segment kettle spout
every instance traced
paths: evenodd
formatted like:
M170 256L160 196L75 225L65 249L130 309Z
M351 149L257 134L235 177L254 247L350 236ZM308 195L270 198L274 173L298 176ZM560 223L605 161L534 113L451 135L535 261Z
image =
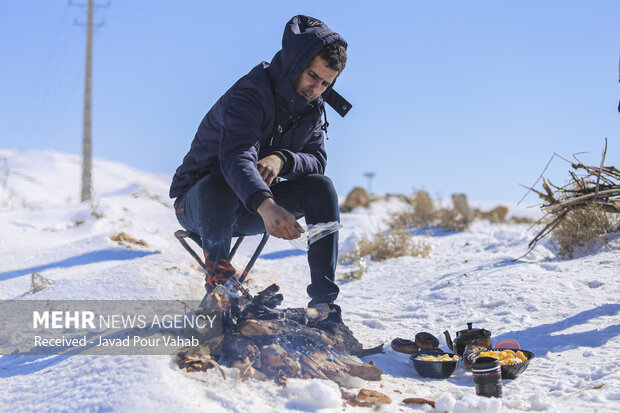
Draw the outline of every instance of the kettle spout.
M446 339L446 342L449 348L454 351L453 344L450 334L447 330L443 332Z

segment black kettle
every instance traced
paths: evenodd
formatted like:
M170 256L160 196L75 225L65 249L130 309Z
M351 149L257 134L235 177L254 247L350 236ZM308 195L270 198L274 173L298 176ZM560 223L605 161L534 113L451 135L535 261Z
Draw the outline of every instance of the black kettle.
M467 345L473 345L482 348L491 349L492 347L491 332L483 328L476 329L472 328L473 322L467 322L468 328L469 329L458 331L454 340L451 339L450 334L447 330L444 333L448 347L461 357Z

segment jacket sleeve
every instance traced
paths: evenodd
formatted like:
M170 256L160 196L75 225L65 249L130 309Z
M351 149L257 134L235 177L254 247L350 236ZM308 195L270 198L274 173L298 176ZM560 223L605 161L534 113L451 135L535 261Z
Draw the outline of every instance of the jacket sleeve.
M284 154L287 159L286 166L286 170L279 175L289 180L294 180L309 174L324 174L327 162L327 156L324 143L324 134L321 128L322 124L321 119L319 118L308 141L299 152L295 152L285 149L279 150Z
M230 187L249 210L254 211L254 206L251 201L252 196L258 193L264 194L263 198L273 196L268 187L261 177L256 166L260 144L261 129L265 116L261 98L254 89L245 88L232 91L232 92L224 106L225 108L222 114L222 127L220 132L219 157L221 170Z

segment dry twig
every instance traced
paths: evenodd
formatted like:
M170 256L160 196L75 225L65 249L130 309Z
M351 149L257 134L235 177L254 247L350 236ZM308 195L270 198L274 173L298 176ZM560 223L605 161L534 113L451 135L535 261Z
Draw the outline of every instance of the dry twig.
M572 168L578 172L582 172L582 176L570 170L571 181L563 187L558 187L542 178L544 193L533 188L527 188L539 196L545 202L541 207L545 213L544 217L536 223L548 222L545 226L528 245L529 249L525 255L532 251L536 244L554 230L567 216L570 212L579 209L595 206L602 211L610 213L620 213L620 170L612 166L604 166L607 149L607 138L605 144L600 165L596 167L585 165L575 157L577 162L570 161L557 154L553 154L570 163Z

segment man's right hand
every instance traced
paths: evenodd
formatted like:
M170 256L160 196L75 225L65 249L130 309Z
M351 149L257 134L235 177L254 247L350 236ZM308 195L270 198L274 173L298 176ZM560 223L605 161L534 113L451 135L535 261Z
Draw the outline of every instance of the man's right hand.
M266 198L259 206L257 210L263 220L266 229L269 234L279 238L290 240L298 238L304 230L291 213L276 203L273 198Z

